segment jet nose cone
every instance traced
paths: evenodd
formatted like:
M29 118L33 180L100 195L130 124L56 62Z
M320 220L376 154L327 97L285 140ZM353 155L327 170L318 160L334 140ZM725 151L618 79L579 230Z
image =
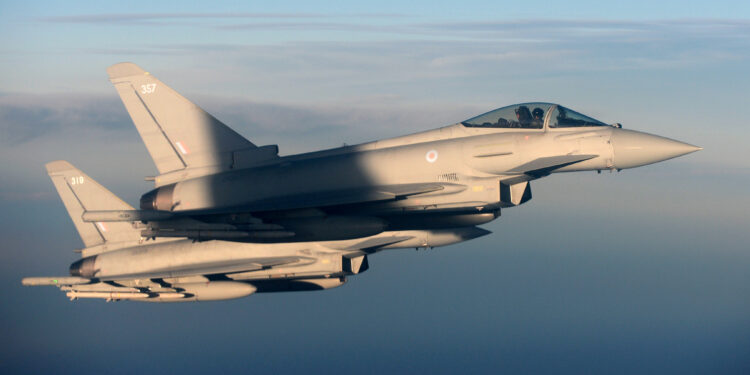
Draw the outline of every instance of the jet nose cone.
M613 149L614 164L616 168L620 169L637 167L666 160L701 150L703 148L692 145L667 138L646 133L636 131L621 129L616 129L612 135L611 141Z

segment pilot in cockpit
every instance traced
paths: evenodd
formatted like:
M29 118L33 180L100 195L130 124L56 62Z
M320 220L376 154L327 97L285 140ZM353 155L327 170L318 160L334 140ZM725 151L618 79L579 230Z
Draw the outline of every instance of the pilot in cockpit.
M515 111L516 116L518 120L519 128L531 128L532 117L530 112L527 106L519 106Z
M536 107L532 112L532 128L536 128L540 129L543 127L544 115L544 110L538 107Z

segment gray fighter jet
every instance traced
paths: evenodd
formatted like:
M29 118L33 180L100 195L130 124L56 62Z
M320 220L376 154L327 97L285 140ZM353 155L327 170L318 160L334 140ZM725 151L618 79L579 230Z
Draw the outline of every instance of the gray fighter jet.
M345 277L368 269L367 256L383 249L444 246L490 233L476 226L497 219L502 208L517 206L531 199L530 181L558 172L616 170L647 165L696 151L702 148L659 136L623 129L619 124L609 125L554 103L526 103L504 107L447 127L385 140L298 155L279 156L277 145L257 146L131 62L110 66L108 73L158 169L154 190L142 195L138 211L65 161L56 161L46 167L84 243L83 258L71 265L69 277L23 279L24 285L58 285L72 298L97 298L163 302L237 298L256 292L325 289L343 284Z

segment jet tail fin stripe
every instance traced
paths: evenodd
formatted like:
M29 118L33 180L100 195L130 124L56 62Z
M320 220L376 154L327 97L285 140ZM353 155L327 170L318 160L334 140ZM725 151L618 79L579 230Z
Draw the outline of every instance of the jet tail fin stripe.
M140 230L136 229L128 222L115 222L103 224L99 222L84 222L83 215L86 211L93 210L97 211L106 210L134 210L131 206L121 200L111 192L66 161L54 161L46 165L48 173L83 242L86 247L100 245L106 242L139 241L140 237Z
M64 179L66 185L68 190L75 199L80 207L81 213L81 218L86 211L87 211L86 206L81 200L75 190L71 185L68 179ZM94 223L94 229L99 236L100 237L96 244L100 244L106 242L106 238L104 236L104 228L99 225L101 223ZM81 175L81 176L73 178L77 180L84 181L89 178L86 178ZM90 245L86 244L87 248Z
M160 174L185 168L186 164L175 151L165 132L159 125L152 112L148 110L146 103L138 96L134 87L128 82L114 84L117 91L145 145Z
M163 138L173 151L174 156L176 156L182 165L183 169L187 167L187 164L175 147L175 144L182 149L180 142L176 142L173 144L169 139L163 128L153 114L135 88L131 85L132 90L135 95L139 100L144 109L148 114L152 121L163 137Z
M121 63L111 66L107 70L110 77L158 169L161 174L187 168L213 166L231 167L232 153L237 151L258 148L254 144L150 74L133 63Z

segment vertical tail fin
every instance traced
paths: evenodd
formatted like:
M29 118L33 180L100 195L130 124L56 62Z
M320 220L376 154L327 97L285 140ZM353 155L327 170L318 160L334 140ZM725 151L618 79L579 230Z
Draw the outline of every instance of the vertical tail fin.
M65 161L54 161L46 164L47 171L83 242L86 247L94 246L109 242L138 241L140 237L140 230L135 228L128 222L85 222L82 218L83 212L97 210L132 210L133 208L71 164Z
M250 149L256 149L255 145L151 75L133 63L120 63L109 67L107 71L149 152L160 174L192 167L223 165L230 166L233 161L233 152Z

